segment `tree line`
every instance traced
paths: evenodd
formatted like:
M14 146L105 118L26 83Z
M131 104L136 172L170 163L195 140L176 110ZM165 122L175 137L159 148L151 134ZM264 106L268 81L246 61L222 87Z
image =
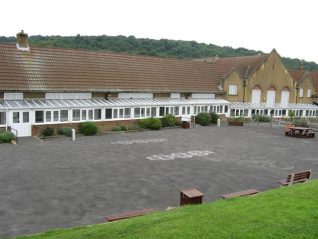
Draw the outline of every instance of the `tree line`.
M244 48L221 47L213 44L198 43L194 41L171 40L165 39L158 40L143 38L136 38L133 36L108 36L104 35L98 36L83 36L79 35L73 36L45 36L37 35L29 37L29 43L32 45L47 47L55 47L71 49L81 49L97 51L100 50L139 55L143 55L165 57L171 57L183 59L188 59L210 57L218 56L219 57L226 57L247 56L259 54L264 54L263 52L251 50ZM308 62L300 59L281 57L287 69L298 69L302 63L306 70L318 70L318 64L314 62ZM16 43L16 37L0 37L0 43Z

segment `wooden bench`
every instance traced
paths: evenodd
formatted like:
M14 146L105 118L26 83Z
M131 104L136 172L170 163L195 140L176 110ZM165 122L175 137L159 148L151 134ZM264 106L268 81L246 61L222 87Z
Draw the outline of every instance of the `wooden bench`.
M254 189L250 189L242 191L241 191L228 194L222 195L222 198L225 199L232 198L236 197L245 196L256 194L259 192L260 191L258 191Z
M282 180L277 182L282 186L287 186L291 185L295 183L300 183L305 182L309 180L311 176L311 170L306 170L308 171L299 172L288 175L286 180Z
M135 210L137 211L132 211L116 214L109 215L105 217L106 220L110 222L119 220L126 219L134 217L142 216L156 211L155 209L151 208L145 208L147 209Z

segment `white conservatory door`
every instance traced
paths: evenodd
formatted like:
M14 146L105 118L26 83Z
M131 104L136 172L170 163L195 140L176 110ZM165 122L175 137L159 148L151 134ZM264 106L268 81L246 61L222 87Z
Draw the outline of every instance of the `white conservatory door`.
M15 134L16 134L15 129L16 130L18 131L18 137L22 137L31 136L32 132L31 132L30 113L31 112L21 111L13 111L15 112L11 112L10 117L11 115L10 123L10 125L14 130L11 131Z
M261 100L261 90L252 90L252 102L250 103L255 104L260 104Z
M269 90L268 92L267 90L267 104L270 105L274 105L275 103L275 95L276 91Z

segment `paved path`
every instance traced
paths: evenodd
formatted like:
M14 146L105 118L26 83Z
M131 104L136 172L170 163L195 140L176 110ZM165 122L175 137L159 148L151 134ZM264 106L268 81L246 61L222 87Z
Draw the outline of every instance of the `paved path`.
M115 134L87 137L79 137L76 142L71 142L69 138L51 139L41 143L31 138L21 140L19 145L0 145L0 236L9 236L34 233L53 228L77 226L104 222L105 215L149 207L162 210L169 206L179 206L179 189L196 187L206 195L203 201L208 202L220 199L222 194L252 188L262 191L279 186L275 182L286 177L290 172L308 169L313 169L314 179L318 173L317 139L302 139L285 137L281 128L264 125L251 124L243 127L198 127L194 129L171 129L155 131Z

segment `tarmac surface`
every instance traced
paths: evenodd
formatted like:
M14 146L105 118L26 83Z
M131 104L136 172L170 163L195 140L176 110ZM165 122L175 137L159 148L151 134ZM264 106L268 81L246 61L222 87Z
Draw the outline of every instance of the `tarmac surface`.
M68 138L48 139L41 143L32 138L22 138L18 145L4 144L0 145L0 237L5 237L42 232L54 228L64 228L105 222L104 216L111 214L151 207L163 211L169 206L179 206L179 189L196 188L205 194L204 202L219 200L223 194L239 191L252 188L262 191L278 187L277 181L286 178L289 173L308 169L312 169L314 178L318 178L318 138L308 139L293 138L284 136L282 126L271 127L267 124L247 124L243 127L225 126L219 128L215 126L186 129L177 128L154 131L108 134L86 137L81 135L74 143Z

